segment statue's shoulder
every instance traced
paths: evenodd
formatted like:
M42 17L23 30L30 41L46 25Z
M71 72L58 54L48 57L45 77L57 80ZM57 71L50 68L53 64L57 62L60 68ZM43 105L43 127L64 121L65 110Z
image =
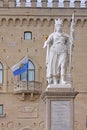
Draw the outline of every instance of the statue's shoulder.
M54 36L54 32L50 34L49 37L52 38Z
M54 32L49 35L51 36L55 35L55 32Z

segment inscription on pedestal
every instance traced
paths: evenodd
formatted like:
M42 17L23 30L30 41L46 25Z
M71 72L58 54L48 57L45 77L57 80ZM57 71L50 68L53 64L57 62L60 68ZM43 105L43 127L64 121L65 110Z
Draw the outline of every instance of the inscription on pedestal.
M51 130L71 130L71 112L70 109L71 111L70 106L70 101L51 101Z

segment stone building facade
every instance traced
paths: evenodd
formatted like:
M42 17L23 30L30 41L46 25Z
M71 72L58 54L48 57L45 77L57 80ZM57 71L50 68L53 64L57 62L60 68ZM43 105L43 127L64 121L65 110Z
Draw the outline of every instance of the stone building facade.
M67 0L63 2L55 0L16 0L0 0L0 130L45 130L45 105L42 100L41 97L42 92L45 90L47 85L45 76L46 74L45 57L46 51L43 47L44 42L47 37L54 29L54 20L59 17L63 18L64 31L69 34L70 32L70 28L71 16L75 9L76 12L75 15L75 21L76 25L75 30L75 40L73 54L72 68L73 82L73 86L75 90L79 92L79 93L75 100L74 111L74 115L75 117L74 122L75 130L86 130L87 128L87 70L87 1L83 2L76 0L74 2ZM31 69L29 68L27 77L20 76L14 77L11 70L11 67L23 58L26 54L27 52ZM23 84L23 78L25 79ZM27 78L29 80L27 83Z

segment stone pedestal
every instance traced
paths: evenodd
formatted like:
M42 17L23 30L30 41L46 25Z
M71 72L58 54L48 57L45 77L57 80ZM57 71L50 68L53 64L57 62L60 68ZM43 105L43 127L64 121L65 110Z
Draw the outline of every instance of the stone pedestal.
M74 130L74 100L75 96L79 93L77 92L75 92L73 88L72 89L70 85L67 86L67 85L62 86L64 85L49 85L45 91L42 95L43 102L44 100L46 104L46 130Z

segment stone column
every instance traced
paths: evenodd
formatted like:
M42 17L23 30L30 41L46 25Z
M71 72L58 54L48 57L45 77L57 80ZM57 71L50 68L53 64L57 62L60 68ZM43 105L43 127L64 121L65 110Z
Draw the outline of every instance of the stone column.
M53 86L49 87L43 92L42 97L43 101L46 103L46 129L44 130L74 130L74 100L75 96L79 93L77 92L75 92L73 88L70 88L66 86L67 87L63 88L60 85L60 88L58 84L58 88L56 85L56 88L53 84Z

